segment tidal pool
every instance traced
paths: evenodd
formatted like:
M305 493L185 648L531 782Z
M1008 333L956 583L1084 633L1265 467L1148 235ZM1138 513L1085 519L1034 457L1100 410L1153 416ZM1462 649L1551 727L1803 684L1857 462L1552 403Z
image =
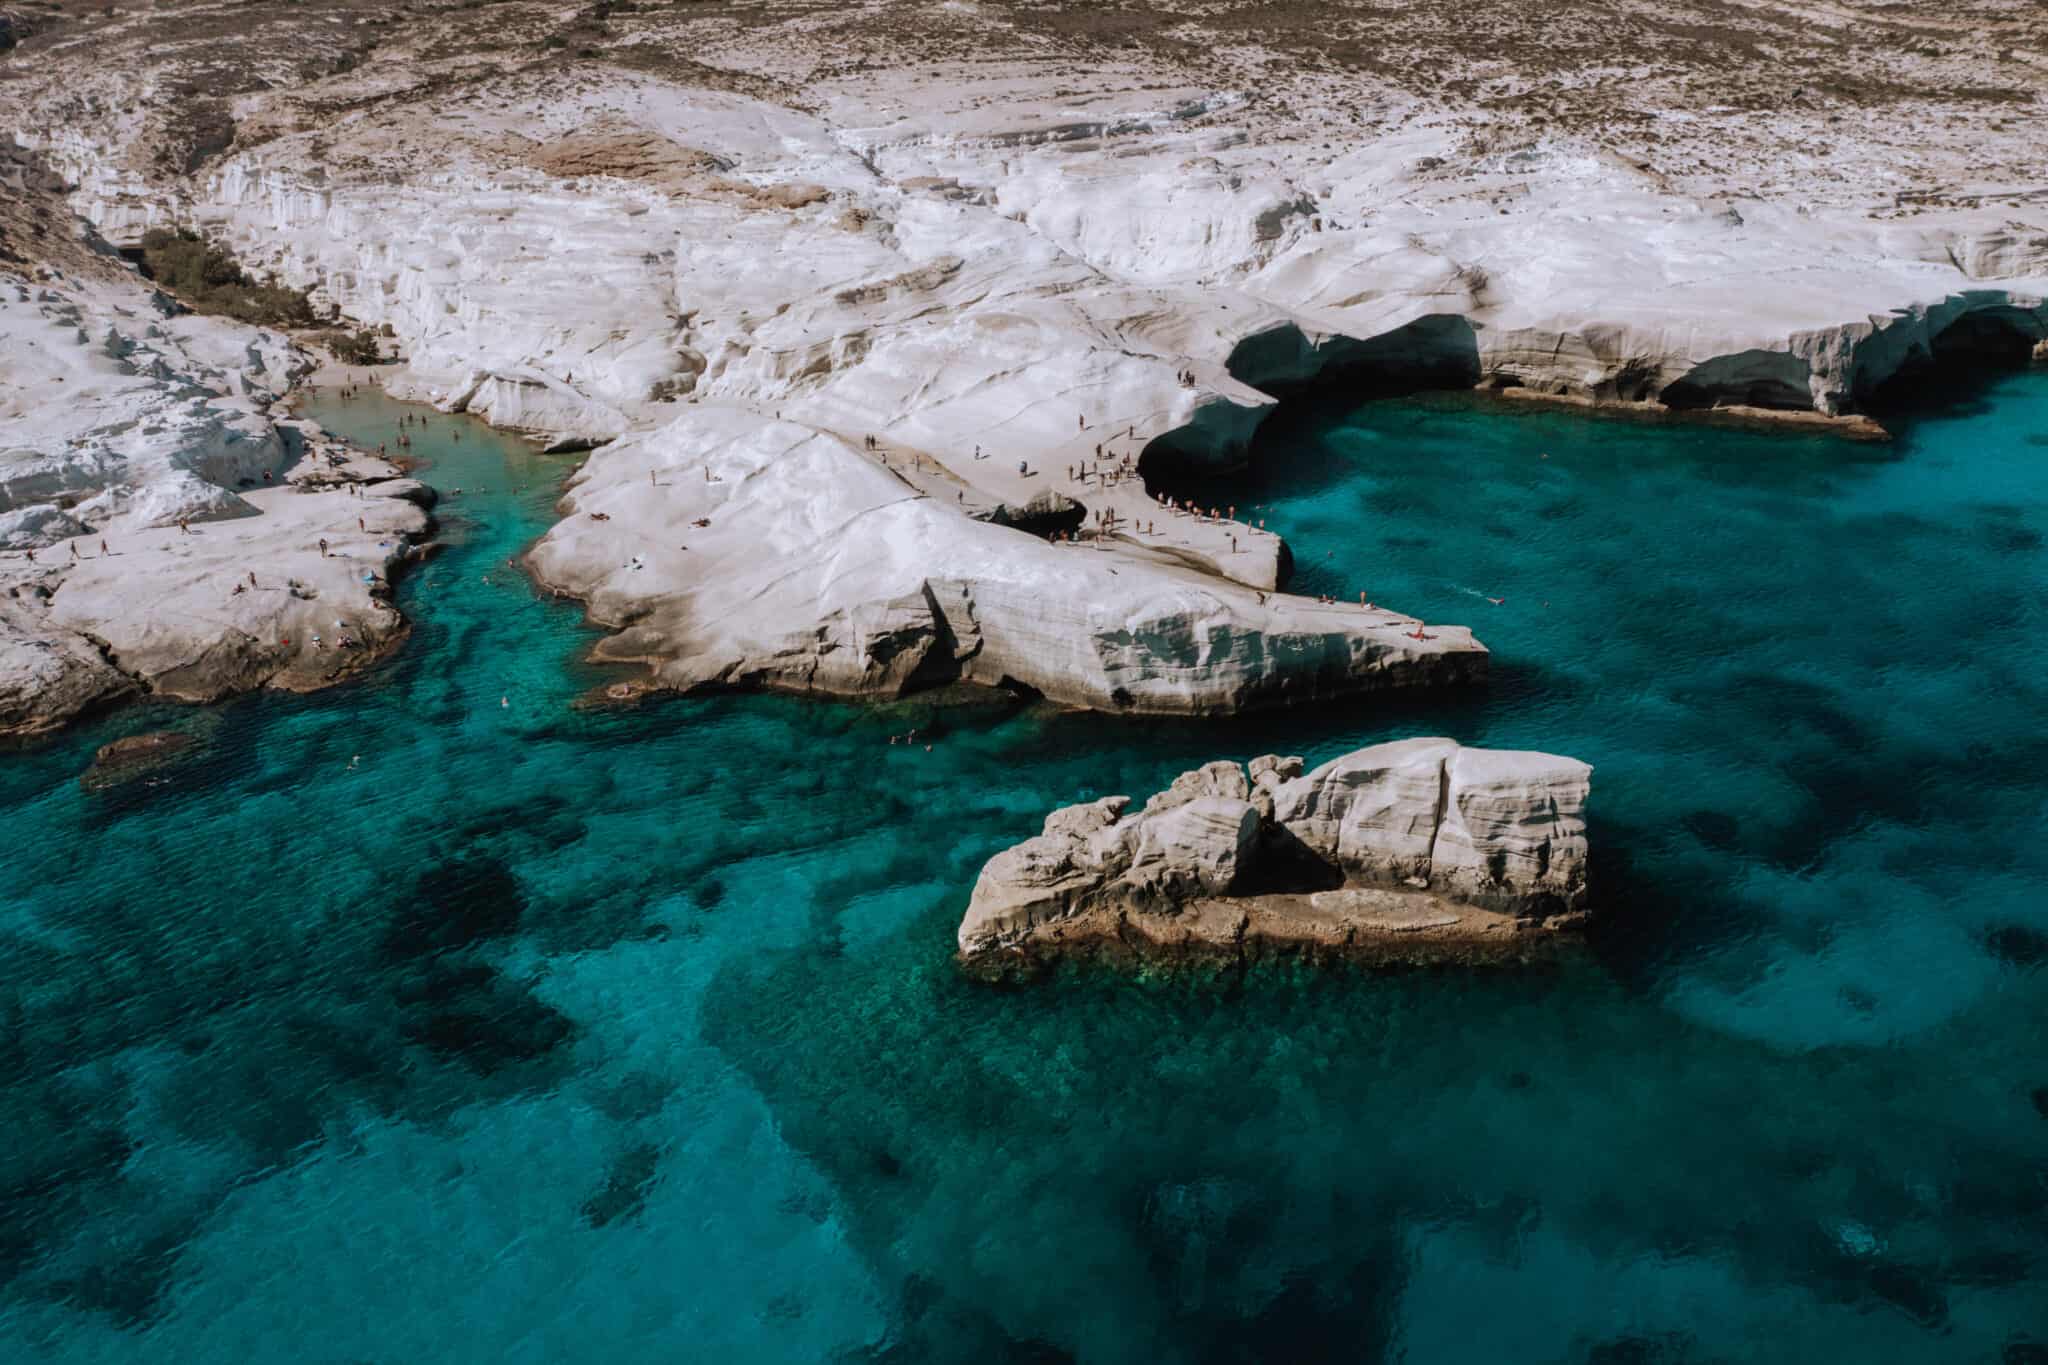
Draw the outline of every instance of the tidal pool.
M1005 1361L2048 1360L2048 804L2048 374L2010 376L1882 447L1415 399L1288 416L1264 439L1256 472L1206 491L1288 535L1301 566L1295 587L1472 624L1496 656L1485 688L1218 723L1134 722L1009 706L843 705L773 697L674 701L624 713L570 706L605 675L579 662L594 635L507 563L539 533L573 457L546 457L464 419L436 418L421 438L450 547L402 585L413 638L373 679L319 696L123 712L56 745L0 757L0 1359L31 1361ZM968 983L950 966L951 934L978 866L1060 802L1153 789L1203 759L1286 751L1318 759L1376 740L1423 734L1573 753L1594 763L1595 892L1610 913L1585 953L1542 973L1297 973L1137 982L1083 971L1014 991ZM168 724L204 737L194 758L109 793L74 781L100 742ZM375 444L406 409L372 396L315 410L332 428ZM931 753L886 743L911 724L934 736Z

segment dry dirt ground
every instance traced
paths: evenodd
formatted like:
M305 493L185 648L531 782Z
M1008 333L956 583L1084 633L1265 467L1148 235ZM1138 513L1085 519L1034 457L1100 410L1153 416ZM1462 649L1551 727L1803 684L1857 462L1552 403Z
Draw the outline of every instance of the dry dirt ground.
M1691 195L1749 191L1906 215L1930 202L2042 200L2048 110L2048 6L2037 0L1841 0L1586 0L1535 6L1523 0L1251 0L1103 3L1075 0L872 0L864 4L723 0L561 6L508 0L407 4L360 0L161 0L149 5L23 0L0 10L15 46L0 58L0 119L30 103L80 125L141 118L136 170L151 178L188 172L218 154L368 102L401 101L518 71L555 72L567 87L600 79L607 64L807 107L807 88L822 79L871 73L914 91L918 79L955 79L978 63L1031 64L1070 75L1078 92L1104 72L1249 92L1275 135L1358 138L1411 118L1456 115L1477 143L1507 149L1550 131L1586 137ZM297 90L295 101L266 100L261 121L236 122L235 96Z

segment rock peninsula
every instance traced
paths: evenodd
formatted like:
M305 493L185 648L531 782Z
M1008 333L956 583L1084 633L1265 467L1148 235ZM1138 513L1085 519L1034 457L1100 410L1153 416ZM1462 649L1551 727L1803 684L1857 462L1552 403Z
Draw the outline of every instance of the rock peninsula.
M1245 767L1222 760L1184 774L1135 812L1124 795L1054 810L1040 834L996 855L983 867L957 935L961 961L979 972L1004 973L1069 956L1228 962L1287 954L1381 962L1524 957L1546 937L1582 923L1588 911L1584 809L1591 785L1589 765L1549 754L1473 749L1439 737L1391 742L1341 756L1307 772L1300 757L1262 756Z
M1485 649L1463 628L1286 594L1289 548L1238 508L1185 506L1187 476L1272 457L1256 435L1288 395L1445 386L1674 412L1718 409L1866 432L1890 382L1942 364L2021 362L2048 337L2048 202L2037 182L2048 25L2026 7L1976 0L1929 17L1866 0L1825 7L1613 0L1538 20L1522 7L1313 3L1246 16L1210 6L980 3L831 15L736 6L405 5L336 0L236 9L175 0L143 11L67 5L25 24L0 91L0 121L62 179L69 204L118 245L157 225L190 226L396 341L392 391L590 453L529 564L543 585L580 598L612 636L598 651L665 689L747 686L883 695L964 679L1103 709L1197 714L1479 675Z

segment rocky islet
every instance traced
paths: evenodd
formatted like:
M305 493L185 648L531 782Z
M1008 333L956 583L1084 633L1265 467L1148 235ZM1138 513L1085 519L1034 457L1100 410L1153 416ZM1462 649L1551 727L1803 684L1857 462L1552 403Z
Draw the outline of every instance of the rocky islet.
M1376 961L1467 959L1521 951L1536 937L1581 924L1589 908L1584 813L1592 773L1588 765L1556 755L1466 748L1448 739L1422 738L1382 744L1335 758L1304 774L1301 757L1261 756L1244 766L1220 760L1184 774L1133 813L1129 797L1115 796L1052 811L1039 835L994 856L980 874L957 936L961 958L969 968L992 973L1072 955L1230 960L1285 953Z

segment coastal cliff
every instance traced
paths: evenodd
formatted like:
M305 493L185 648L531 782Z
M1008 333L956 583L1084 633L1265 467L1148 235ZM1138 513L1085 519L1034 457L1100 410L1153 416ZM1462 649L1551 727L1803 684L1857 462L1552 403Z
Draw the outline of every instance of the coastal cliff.
M715 65L696 60L708 31L679 11L609 13L573 70L541 58L559 16L499 5L489 34L460 12L286 13L247 31L177 4L36 37L37 80L0 85L0 115L64 177L70 204L118 243L170 222L218 237L245 262L392 336L403 357L388 389L591 455L530 565L614 634L597 656L645 670L628 688L763 686L884 696L955 678L1019 686L1077 706L1199 714L1475 674L1484 652L1465 630L1286 594L1291 549L1239 508L1175 506L1180 474L1241 465L1280 397L1445 386L1665 412L1726 411L1880 435L1863 410L1894 384L1949 361L2003 363L2048 339L2048 229L2035 195L1951 182L2033 164L2025 123L1983 105L1986 54L1921 56L1937 115L1858 120L1827 49L1796 53L1829 80L1727 121L1726 68L1674 54L1656 109L1701 107L1682 128L1605 81L1590 107L1550 80L1565 121L1415 91L1379 67L1326 78L1234 64L1235 40L1117 56L997 25L970 81L954 65L911 60L859 24L793 88L786 63L800 35L718 39ZM235 86L163 36L182 24L265 78ZM1784 128L1833 144L1825 165L1787 170ZM1846 172L1893 188L1874 201Z
M1052 811L1038 835L992 857L981 872L957 935L961 961L974 970L998 974L1065 956L1222 960L1281 954L1397 961L1521 956L1548 935L1581 923L1588 909L1584 810L1592 769L1576 760L1541 753L1471 749L1447 739L1425 738L1386 743L1335 758L1304 774L1301 758L1264 755L1247 766L1220 760L1183 775L1133 814L1129 797L1115 796Z

